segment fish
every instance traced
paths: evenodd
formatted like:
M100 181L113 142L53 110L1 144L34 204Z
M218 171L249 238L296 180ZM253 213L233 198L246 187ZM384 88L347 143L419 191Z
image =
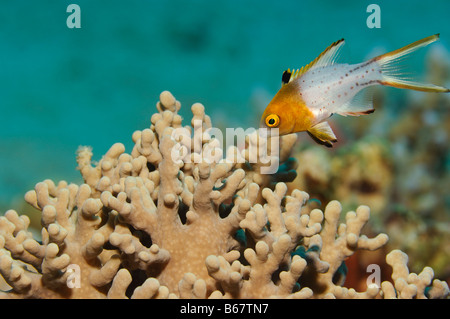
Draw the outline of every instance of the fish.
M378 56L358 64L340 64L336 63L337 56L345 41L341 39L333 43L315 59L307 65L299 69L293 70L288 69L282 73L282 86L267 106L261 117L260 128L272 129L277 128L279 136L294 133L306 131L315 142L330 147L338 141L327 120L334 114L345 116L357 116L370 114L375 111L372 101L361 98L363 90L372 86L381 85L427 92L450 92L448 88L431 84L416 82L401 72L398 64L413 52L438 40L440 34L435 34L412 43L401 48Z

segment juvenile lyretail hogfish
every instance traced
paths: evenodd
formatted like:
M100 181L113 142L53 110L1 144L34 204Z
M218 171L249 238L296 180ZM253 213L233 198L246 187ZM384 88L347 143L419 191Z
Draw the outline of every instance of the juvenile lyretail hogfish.
M439 33L415 42L397 50L376 57L358 64L334 64L339 50L344 45L344 38L332 44L311 63L297 70L285 70L282 76L282 87L266 108L261 119L261 127L279 128L279 135L305 131L318 143L331 147L337 140L335 135L326 120L333 114L356 116L367 114L374 112L373 104L369 101L362 103L357 94L362 90L370 86L383 85L428 92L450 92L449 89L431 84L420 83L412 81L400 72L396 64L400 60L419 48L427 45L439 39Z

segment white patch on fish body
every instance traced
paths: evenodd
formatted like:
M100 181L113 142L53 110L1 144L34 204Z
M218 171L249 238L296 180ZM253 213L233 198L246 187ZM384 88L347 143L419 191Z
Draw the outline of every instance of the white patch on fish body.
M343 112L351 102L355 95L365 88L372 85L377 85L382 78L380 66L375 61L370 61L352 65L346 64L336 64L323 67L312 68L306 73L297 79L300 93L304 102L316 116L317 122L320 122L335 113ZM367 110L367 105L362 108Z

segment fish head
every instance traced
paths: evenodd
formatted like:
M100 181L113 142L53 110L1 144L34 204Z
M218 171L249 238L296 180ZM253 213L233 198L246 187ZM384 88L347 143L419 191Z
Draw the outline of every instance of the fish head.
M298 93L292 90L294 86L288 85L283 86L268 105L262 115L260 123L260 128L273 129L278 129L278 133L280 136L300 131L298 127L299 121L298 115L301 101L298 98Z

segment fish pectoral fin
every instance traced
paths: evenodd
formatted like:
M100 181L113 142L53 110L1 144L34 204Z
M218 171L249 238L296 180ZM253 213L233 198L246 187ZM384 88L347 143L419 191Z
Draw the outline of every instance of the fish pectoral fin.
M323 122L314 126L308 130L307 131L309 135L313 138L313 140L319 144L324 145L328 147L332 147L333 143L337 142L337 139L334 133L331 128L327 122Z
M340 106L335 112L342 116L357 116L370 114L374 112L375 110L373 106L373 102L372 100L374 93L373 87L367 87L355 95L352 100Z

